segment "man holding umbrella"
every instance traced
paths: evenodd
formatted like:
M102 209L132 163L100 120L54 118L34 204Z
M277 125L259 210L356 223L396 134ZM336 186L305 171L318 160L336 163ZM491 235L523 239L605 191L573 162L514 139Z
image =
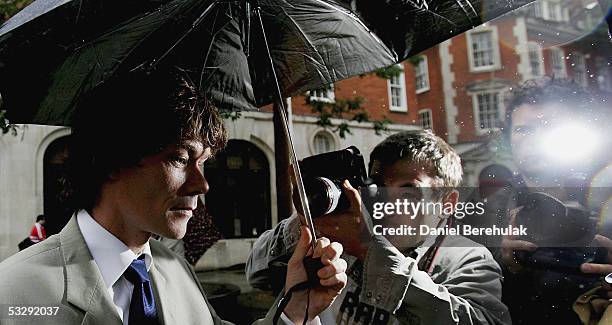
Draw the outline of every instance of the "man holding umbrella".
M175 71L169 73L151 73L135 72L109 81L83 98L76 106L70 155L71 203L75 210L73 217L60 233L0 263L0 292L1 320L32 322L36 319L46 324L223 324L208 303L193 269L182 259L157 242L149 240L152 234L178 239L184 236L188 220L192 217L198 197L208 191L208 184L203 174L203 163L226 144L227 137L221 118L213 107L203 98L183 72ZM309 252L311 233L304 227L284 284L290 289L307 278L302 260L308 255L321 259L324 265L317 285L306 291L297 291L285 306L283 314L274 307L260 323L271 323L273 318L285 323L300 323L304 320L317 321L317 315L333 302L346 283L345 262L339 258L343 247L326 239L319 239L313 252Z

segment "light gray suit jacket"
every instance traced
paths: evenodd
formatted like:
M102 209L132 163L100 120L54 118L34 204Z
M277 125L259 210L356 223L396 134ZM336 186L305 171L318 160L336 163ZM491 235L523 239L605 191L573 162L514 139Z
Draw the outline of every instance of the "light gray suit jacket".
M101 274L85 242L74 216L60 233L50 237L46 240L14 255L0 263L0 324L89 324L122 325L121 320L107 291ZM178 324L229 324L218 317L206 299L195 273L189 264L157 241L151 240L150 245L154 261L150 270L159 316L165 325ZM9 307L24 307L44 306L49 307L57 307L57 314L53 316L41 316L29 315L23 316L9 315ZM270 324L276 308L272 308L265 319L257 322L259 324ZM12 309L13 313L31 312L26 309Z

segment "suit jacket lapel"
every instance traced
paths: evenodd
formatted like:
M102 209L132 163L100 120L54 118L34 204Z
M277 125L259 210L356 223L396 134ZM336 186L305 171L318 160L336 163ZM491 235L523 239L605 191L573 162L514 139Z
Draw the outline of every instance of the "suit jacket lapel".
M187 266L187 275L185 271L186 262L178 260L180 258L173 256L169 256L158 248L163 244L151 240L151 251L154 258L150 273L154 286L154 291L158 309L158 314L161 309L161 318L165 324L189 324L197 321L203 324L212 324L216 325L225 324L216 314L206 298L196 275L192 269ZM194 294L193 288L189 288L191 285L191 280L194 280L203 299L203 301L198 294ZM209 309L204 313L203 308ZM192 298L188 295L194 295ZM206 307L202 304L206 303Z
M60 246L64 259L66 279L65 286L67 301L85 312L84 318L82 324L122 324L114 305L107 292L104 281L79 229L75 214L60 233Z
M158 259L159 260L154 260L149 272L152 279L158 315L163 322L163 324L178 324L175 312L175 302L173 299L169 299L170 294L168 294L166 276L161 269L157 267L157 263L162 261Z
M217 314L213 307L210 303L202 286L193 268L190 268L191 276L195 279L200 292L204 298L205 302L213 320L213 324L216 325L230 324L230 323L223 321Z
M221 325L226 324L217 314L213 307L208 300L202 288L201 290L202 292L206 302L208 308L211 314L214 324L215 325Z

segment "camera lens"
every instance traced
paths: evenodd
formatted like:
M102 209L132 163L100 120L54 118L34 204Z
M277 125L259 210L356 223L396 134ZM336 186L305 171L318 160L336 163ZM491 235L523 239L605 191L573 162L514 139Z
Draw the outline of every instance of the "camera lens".
M317 177L304 182L304 184L308 200L311 213L313 217L321 216L332 212L337 208L342 192L338 185L329 179L324 177Z

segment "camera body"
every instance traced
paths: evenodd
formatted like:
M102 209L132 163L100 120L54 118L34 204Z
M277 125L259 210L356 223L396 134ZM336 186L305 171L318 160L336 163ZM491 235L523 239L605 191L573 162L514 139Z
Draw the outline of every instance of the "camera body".
M590 212L578 204L566 204L546 193L537 192L528 194L526 203L516 216L516 224L527 227L527 235L518 239L529 241L539 246L534 252L518 251L514 252L515 257L520 264L533 268L543 269L572 274L581 274L580 265L584 263L604 263L607 256L606 248L599 247L592 247L591 244L597 231L597 219L591 216Z
M367 177L364 160L360 152L354 145L342 150L330 152L308 157L299 162L303 181L306 192L312 218L317 217L327 214L344 210L351 206L343 190L342 183L348 179L352 186L357 188L365 185L367 181ZM296 191L294 191L293 196L294 203L299 212L304 213Z

